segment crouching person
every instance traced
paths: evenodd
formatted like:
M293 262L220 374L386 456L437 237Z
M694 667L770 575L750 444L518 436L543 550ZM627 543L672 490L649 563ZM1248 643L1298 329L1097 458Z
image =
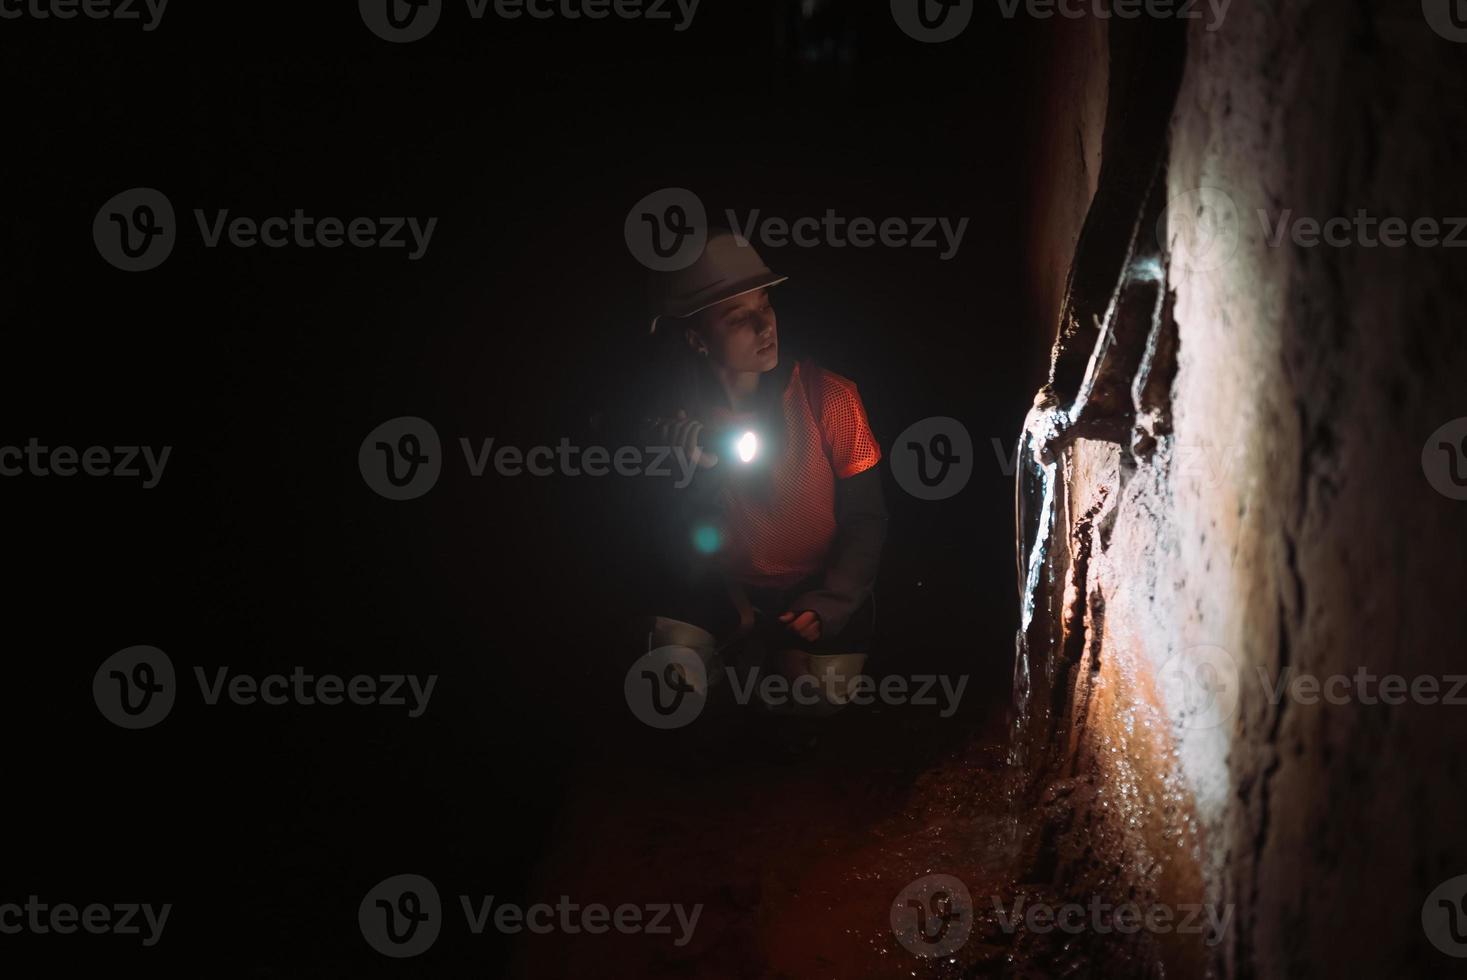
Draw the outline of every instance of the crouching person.
M830 714L847 702L850 683L863 672L874 631L873 590L888 522L878 465L882 457L854 383L809 361L783 358L770 289L785 279L769 271L752 246L726 231L714 231L700 260L684 271L654 275L655 333L677 349L678 369L661 406L647 422L649 443L672 447L694 475L663 510L676 574L661 603L664 613L648 630L648 650L674 646L696 651L706 679L683 676L684 683L733 684L737 699L774 714Z

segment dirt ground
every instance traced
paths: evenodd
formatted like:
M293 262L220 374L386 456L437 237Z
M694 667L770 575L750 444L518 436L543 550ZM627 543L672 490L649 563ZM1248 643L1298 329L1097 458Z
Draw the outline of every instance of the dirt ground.
M627 743L607 744L577 774L534 880L533 900L553 902L563 894L581 902L703 905L701 916L685 945L673 934L524 935L516 952L516 977L581 976L876 980L895 977L1166 976L1162 957L1145 936L1033 933L1011 917L1016 905L1074 900L1063 881L1076 867L1036 860L1041 840L1053 847L1056 827L1074 837L1074 802L1087 796L1084 777L1050 788L1039 805L1007 803L1005 703L993 695L949 720L916 706L854 708L821 724L786 724L730 705L678 732L634 732ZM903 946L893 929L893 902L908 884L934 873L952 875L966 885L971 903L972 930L959 949L940 957L918 956Z

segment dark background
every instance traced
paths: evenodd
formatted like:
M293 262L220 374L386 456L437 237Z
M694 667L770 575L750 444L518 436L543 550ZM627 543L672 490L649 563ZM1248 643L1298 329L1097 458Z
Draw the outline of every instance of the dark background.
M881 670L960 665L976 674L999 709L1006 698L1015 617L1012 486L989 441L1011 443L1045 367L1022 269L1041 68L1027 28L980 4L975 25L950 45L919 45L897 30L884 3L814 4L705 0L687 33L666 22L473 21L453 2L429 39L391 46L367 32L354 8L175 3L152 34L132 22L0 22L6 100L5 375L0 391L0 444L173 446L160 487L111 478L0 479L8 561L7 864L1 901L175 903L162 943L150 951L121 936L5 936L4 955L183 969L209 950L211 975L429 974L455 960L492 965L502 941L449 931L421 962L389 963L367 949L355 927L356 902L374 882L405 870L427 874L445 894L522 895L571 770L586 748L633 724L619 693L628 617L646 610L644 532L633 515L634 479L468 477L456 439L528 445L593 441L589 420L644 395L646 277L622 239L630 205L665 185L693 188L713 213L970 218L959 256L941 263L935 250L763 248L765 260L792 279L774 292L787 357L808 354L857 381L882 446L918 419L950 414L968 426L978 460L970 486L950 502L921 503L886 479L892 525L881 581ZM191 668L287 673L298 663L316 673L439 673L428 714L410 721L404 708L202 706ZM302 208L315 217L438 216L427 257L409 263L404 250L203 248L191 210L263 218ZM162 647L181 672L179 705L157 729L126 733L101 718L88 692L100 661L134 643ZM445 439L445 475L425 498L393 504L370 492L356 468L357 447L373 426L401 414L427 417ZM180 215L180 244L159 270L126 275L99 258L89 228L103 201L134 185L162 189Z

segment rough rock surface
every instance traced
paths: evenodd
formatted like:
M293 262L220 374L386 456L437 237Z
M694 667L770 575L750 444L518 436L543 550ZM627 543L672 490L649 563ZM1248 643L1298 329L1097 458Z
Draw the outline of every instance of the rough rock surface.
M1461 588L1467 577L1467 505L1435 491L1423 471L1423 448L1439 426L1467 414L1467 345L1459 291L1466 253L1442 247L1366 247L1353 229L1347 246L1269 241L1281 218L1439 218L1464 214L1462 106L1467 106L1467 45L1446 40L1429 27L1418 4L1298 2L1234 4L1221 31L1189 30L1186 72L1172 120L1167 182L1169 278L1181 351L1172 400L1174 430L1151 459L1132 462L1122 446L1081 441L1068 460L1072 529L1092 544L1080 590L1088 597L1086 654L1069 699L1067 764L1092 791L1061 818L1062 840L1089 841L1089 852L1062 856L1073 887L1154 888L1163 901L1204 901L1235 909L1224 944L1168 951L1171 964L1227 976L1444 976L1458 965L1430 945L1421 925L1422 903L1440 882L1467 872L1467 848L1459 832L1467 705L1363 703L1354 680L1360 671L1413 678L1461 673ZM1348 704L1273 693L1280 679L1350 676ZM1078 215L1053 214L1043 228L1049 252L1078 235ZM1090 179L1079 158L1056 165L1078 187ZM1070 109L1081 132L1094 115L1078 104Z

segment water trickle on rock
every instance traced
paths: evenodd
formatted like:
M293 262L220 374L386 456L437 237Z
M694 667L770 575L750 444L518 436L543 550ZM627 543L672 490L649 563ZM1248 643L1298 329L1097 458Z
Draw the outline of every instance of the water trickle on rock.
M1053 682L1057 650L1061 639L1059 606L1062 601L1062 583L1068 548L1065 489L1060 460L1050 450L1068 423L1068 416L1061 408L1048 385L1038 393L1021 432L1016 475L1016 548L1021 621L1017 633L1009 732L1007 793L1015 828L1031 760L1031 726L1035 717L1034 676L1036 660L1047 681Z

